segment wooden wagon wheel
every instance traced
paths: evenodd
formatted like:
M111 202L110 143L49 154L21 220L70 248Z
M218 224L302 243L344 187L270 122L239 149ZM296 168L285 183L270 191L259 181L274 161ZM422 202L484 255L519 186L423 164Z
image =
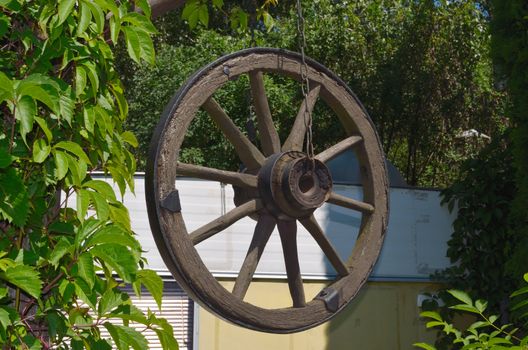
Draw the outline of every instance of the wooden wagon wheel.
M146 183L147 203L150 225L162 257L175 278L190 295L203 306L225 319L252 329L276 333L290 333L313 327L331 318L355 296L366 280L376 261L383 241L388 219L388 193L387 176L382 149L370 118L356 97L342 81L324 67L311 60L307 60L307 74L311 89L300 107L289 136L282 144L274 127L263 83L263 74L272 73L282 75L301 81L301 56L279 49L253 48L223 57L197 72L174 97L167 107L154 134L147 167ZM257 222L247 255L231 292L218 283L204 264L195 246L246 216L256 218ZM233 172L177 162L179 153L187 129L200 107L206 111L230 142L247 170L243 172ZM177 174L222 182L233 185L239 195L235 197L236 208L193 232L187 232L183 219L177 189ZM280 234L289 288L292 299L292 307L277 309L266 309L244 301L244 297L268 239L276 226ZM337 278L311 301L306 301L299 266L296 235L298 221L308 230L338 273ZM258 149L236 126L212 95L228 81L244 74L248 75L256 114L262 149ZM361 226L357 240L347 261L341 259L312 213L326 201L362 213ZM304 111L312 108L319 97L336 113L348 136L310 160L301 152L306 130ZM325 163L350 147L355 151L361 166L363 189L363 200L354 200L332 192L332 180Z

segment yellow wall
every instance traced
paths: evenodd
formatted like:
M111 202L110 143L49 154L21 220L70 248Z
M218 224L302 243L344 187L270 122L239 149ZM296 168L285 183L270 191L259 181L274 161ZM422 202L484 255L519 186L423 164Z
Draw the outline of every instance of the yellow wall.
M412 343L422 341L434 342L435 332L425 330L423 321L419 319L419 309L417 305L417 294L434 291L439 285L420 283L405 283L369 282L347 308L329 322L309 330L294 334L280 335L257 332L232 325L214 316L200 306L198 314L198 331L197 338L199 350L346 350L394 350L413 349ZM291 305L286 282L278 281L254 281L245 300L266 308L282 307ZM313 298L325 285L321 282L304 283L307 298ZM233 281L222 281L223 285L230 291Z

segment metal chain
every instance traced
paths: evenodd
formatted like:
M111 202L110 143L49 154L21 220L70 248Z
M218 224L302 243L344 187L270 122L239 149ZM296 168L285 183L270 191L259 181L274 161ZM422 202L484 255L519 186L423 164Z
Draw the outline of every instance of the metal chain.
M256 115L254 109L254 105L252 99L251 93L251 89L248 87L247 94L247 101L249 108L249 113L247 117L246 124L246 130L249 138L251 142L255 144L257 141L257 135L255 125ZM257 23L256 20L256 15L257 5L256 0L249 0L247 4L247 10L250 15L250 24L249 22L250 30L250 37L249 48L257 47L256 46L255 31Z
M302 63L300 67L301 83L301 88L304 101L308 102L307 99L308 92L310 91L308 75L308 66L306 62L305 55L306 42L305 33L305 22L302 11L301 0L297 0L297 31L299 42L299 46L301 54ZM308 105L308 103L305 103L305 107L304 120L306 128L305 146L307 157L313 161L314 157L313 136L312 131L312 114Z

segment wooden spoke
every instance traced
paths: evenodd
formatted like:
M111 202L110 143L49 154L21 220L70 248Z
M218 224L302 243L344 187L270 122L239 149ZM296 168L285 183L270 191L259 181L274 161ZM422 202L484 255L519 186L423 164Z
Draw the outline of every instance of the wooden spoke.
M308 231L316 241L336 271L339 275L344 276L348 275L349 269L339 256L337 252L332 244L328 239L324 233L323 229L322 229L313 215L310 216L310 217L300 220L301 223Z
M262 208L262 204L260 200L256 199L253 199L235 208L224 215L190 233L189 236L191 240L195 245L223 230L242 218L254 213Z
M328 202L336 205L344 207L364 213L369 214L374 212L374 207L370 204L349 198L338 194L334 192L331 192L329 197Z
M251 92L258 122L258 128L263 151L266 156L271 155L280 151L280 140L277 132L274 126L264 86L263 75L261 71L251 71L249 74L251 88Z
M258 169L264 163L265 158L255 145L241 132L218 103L211 97L203 104L203 107L215 122L234 147L240 159L249 170Z
M242 173L227 171L211 168L190 164L179 162L177 164L178 175L180 175L221 182L245 188L257 188L257 176Z
M350 136L342 141L330 147L324 151L318 154L315 158L319 160L324 163L325 163L342 153L342 152L359 143L363 140L360 136Z
M264 214L259 217L250 246L234 286L233 290L233 294L240 299L243 299L248 289L253 276L264 249L276 225L275 219L270 215Z
M293 307L304 307L306 304L303 284L300 270L296 238L297 234L297 226L296 221L284 221L280 220L277 224L282 245L289 288L293 303Z
M307 95L305 100L302 102L295 120L291 131L287 139L282 147L282 151L287 151L291 150L298 151L302 151L305 134L306 134L307 122L306 112L311 113L319 95L320 90L320 86L316 84Z

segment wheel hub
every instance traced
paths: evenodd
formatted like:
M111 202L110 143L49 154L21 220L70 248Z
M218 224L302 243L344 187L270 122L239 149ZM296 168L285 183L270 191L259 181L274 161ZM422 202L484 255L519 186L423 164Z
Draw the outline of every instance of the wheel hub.
M321 161L314 159L310 159L303 153L295 151L278 153L269 157L258 173L258 190L265 207L275 217L282 220L291 220L308 216L328 199L332 186L332 179L328 169Z

